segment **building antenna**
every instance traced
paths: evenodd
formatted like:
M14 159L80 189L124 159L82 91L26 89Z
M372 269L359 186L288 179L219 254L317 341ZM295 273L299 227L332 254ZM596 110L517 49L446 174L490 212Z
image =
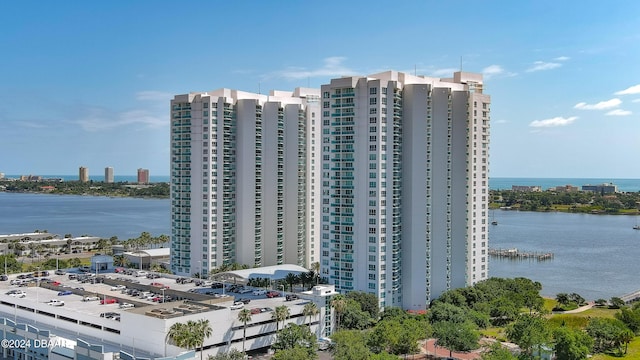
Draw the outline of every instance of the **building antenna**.
M463 56L460 56L460 72L464 71L463 70Z
M414 76L417 76L417 66L418 65L414 64Z
M261 94L261 82L259 82L258 85L258 94Z

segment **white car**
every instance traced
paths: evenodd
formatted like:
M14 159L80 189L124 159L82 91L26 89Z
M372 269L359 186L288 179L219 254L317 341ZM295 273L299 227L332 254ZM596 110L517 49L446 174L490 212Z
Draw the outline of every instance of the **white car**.
M83 297L82 301L86 302L91 301L96 301L100 300L100 297L96 296L86 296L84 297Z
M22 290L12 290L6 293L6 294L13 297L23 298L26 297L26 293Z
M130 308L134 308L135 306L134 304L128 303L123 303L119 305L119 308L124 309Z
M64 306L64 301L56 299L53 299L46 303L49 305L52 306Z
M237 293L242 294L249 293L253 291L252 289L248 288L242 288L238 290L237 289Z
M252 292L252 295L260 296L261 295L266 295L266 290L262 289L257 289Z
M115 285L117 286L112 286L110 290L113 291L117 291L126 289L126 286L122 285Z
M240 302L236 302L229 308L232 310L236 310L244 308L244 303Z

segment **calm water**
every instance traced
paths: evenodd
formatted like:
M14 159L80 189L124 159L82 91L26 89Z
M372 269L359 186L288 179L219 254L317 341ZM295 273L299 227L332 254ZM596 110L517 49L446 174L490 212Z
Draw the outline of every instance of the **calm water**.
M524 251L553 252L556 256L553 260L544 262L530 261L514 261L490 259L490 275L500 277L527 277L543 283L543 294L553 296L560 292L576 292L589 299L608 298L640 289L640 231L632 229L640 217L623 216L505 211L498 210L493 213L499 225L490 227L490 248L517 248ZM64 235L69 232L75 236L86 234L104 237L117 236L120 240L136 237L145 230L153 235L170 234L170 208L168 199L148 199L30 194L16 194L0 192L0 234L31 232L36 229L46 229L52 233Z
M50 233L63 235L69 233L75 236L86 234L108 238L115 236L122 240L138 237L144 230L155 236L163 234L170 235L170 211L168 199L112 198L106 197L8 193L0 192L0 234L23 233L46 229Z
M640 232L632 227L640 220L637 216L525 212L502 210L496 210L493 214L499 224L490 228L490 248L517 248L522 251L553 252L555 256L553 260L539 262L534 260L519 261L498 259L490 259L490 275L498 277L526 277L543 283L543 294L552 296L561 292L576 292L588 299L608 298L618 296L640 289Z

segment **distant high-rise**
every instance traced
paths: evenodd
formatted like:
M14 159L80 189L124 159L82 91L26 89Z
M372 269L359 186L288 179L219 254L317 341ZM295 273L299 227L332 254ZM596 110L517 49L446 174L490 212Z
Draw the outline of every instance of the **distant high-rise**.
M190 275L194 273L205 275L215 268L232 263L260 266L283 264L296 264L308 267L319 260L319 250L316 240L320 230L318 221L320 185L319 150L319 95L318 89L298 89L292 92L272 91L268 96L223 88L211 92L176 95L171 102L171 201L172 205L171 268L175 273Z
M114 181L114 171L113 167L106 167L105 169L104 182L107 183L113 183Z
M88 182L89 180L89 170L87 167L81 166L79 169L79 181L82 182Z
M139 168L137 171L137 182L140 184L148 184L150 181L149 174L149 170L147 169Z
M431 78L389 71L364 77L342 77L322 86L322 158L320 170L322 179L321 238L321 272L339 292L364 291L376 294L381 306L396 306L408 309L425 309L430 301L447 290L472 284L488 278L488 211L489 123L490 97L482 92L482 75L457 71L450 79Z

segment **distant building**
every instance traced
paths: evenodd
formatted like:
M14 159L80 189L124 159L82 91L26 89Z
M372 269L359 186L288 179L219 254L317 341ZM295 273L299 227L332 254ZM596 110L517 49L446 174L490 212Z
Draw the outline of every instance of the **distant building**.
M4 179L5 175L4 173L0 173L0 179Z
M589 192L599 193L604 194L608 194L617 193L618 191L617 186L611 183L605 183L597 185L592 185L588 184L582 186L582 191Z
M523 192L542 192L542 190L541 186L528 186L512 185L512 191Z
M140 184L147 184L150 182L149 175L149 171L150 170L146 169L139 168L137 171L137 182Z
M104 182L107 183L113 183L114 181L114 171L113 167L106 167L105 170Z
M26 175L21 175L20 177L20 181L30 181L37 182L42 181L42 176Z
M549 189L549 190L557 192L578 192L579 190L580 189L576 186L570 185L566 185L562 186L557 186Z
M89 171L87 167L81 166L79 169L79 181L82 182L88 182L89 180Z

